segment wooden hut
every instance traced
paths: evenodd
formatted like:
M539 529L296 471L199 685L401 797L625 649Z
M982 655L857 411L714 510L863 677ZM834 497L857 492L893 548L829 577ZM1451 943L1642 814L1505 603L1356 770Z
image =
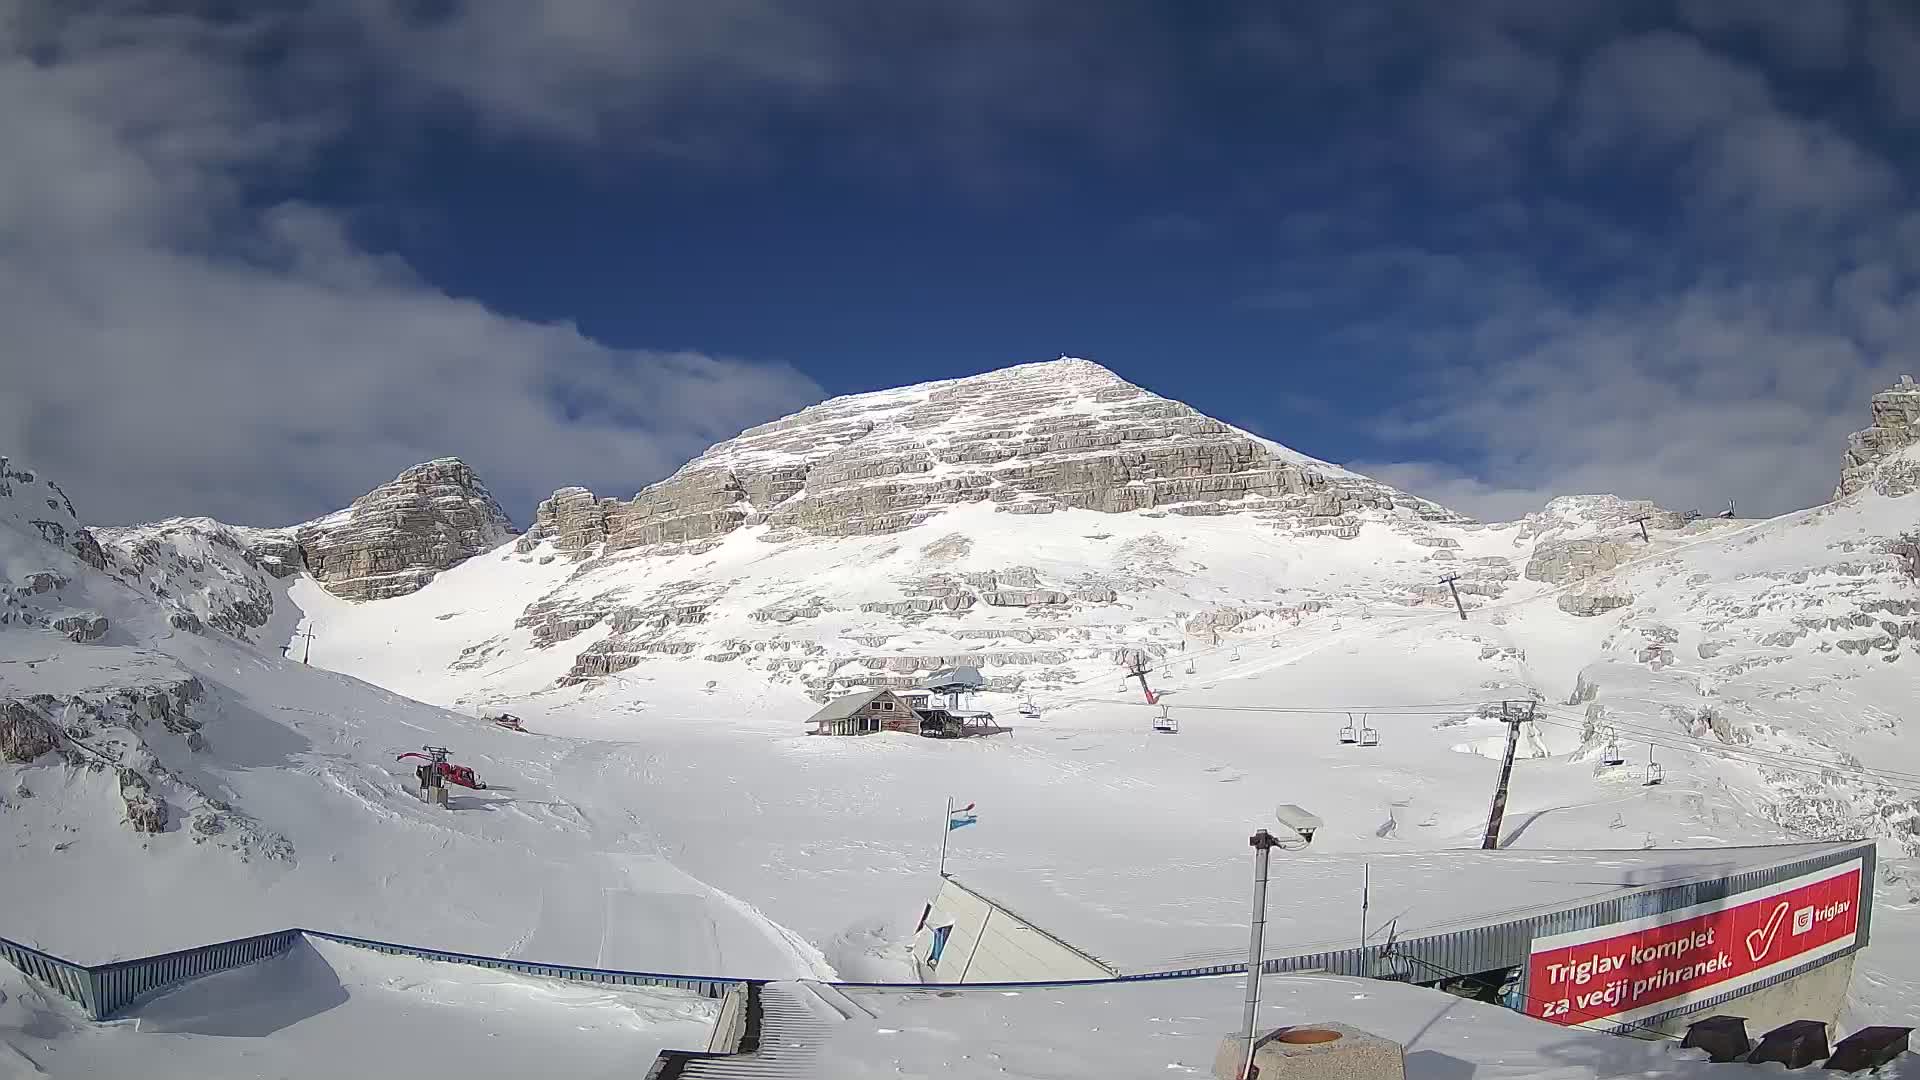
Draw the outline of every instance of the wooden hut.
M848 694L830 701L808 719L809 734L830 735L861 735L887 730L918 730L919 716L909 704L886 689Z

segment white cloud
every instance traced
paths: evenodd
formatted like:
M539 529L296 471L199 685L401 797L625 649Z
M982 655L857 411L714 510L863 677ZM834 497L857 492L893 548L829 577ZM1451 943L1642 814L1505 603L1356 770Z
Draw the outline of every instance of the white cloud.
M1807 276L1726 284L1704 279L1671 296L1580 300L1560 293L1551 305L1497 306L1433 349L1444 362L1426 375L1425 388L1375 427L1376 436L1453 464L1429 464L1420 472L1401 460L1376 467L1414 482L1415 492L1506 517L1514 506L1555 493L1602 491L1655 499L1666 506L1716 511L1731 497L1748 513L1777 513L1826 500L1837 480L1847 432L1868 424L1867 399L1917 360L1912 347L1864 348L1848 310L1830 301L1826 277ZM1910 341L1920 334L1920 294L1909 281L1902 292L1862 286L1892 339ZM1887 283L1891 270L1879 262L1853 270L1863 280Z
M1620 155L1667 170L1676 163L1690 171L1707 211L1842 215L1886 204L1900 190L1899 176L1888 163L1827 123L1781 108L1762 73L1703 46L1695 37L1669 31L1656 31L1614 41L1596 52L1584 67L1574 99L1574 122L1567 139L1568 154L1579 167L1590 170L1610 167Z
M279 27L168 18L68 18L57 8L35 8L0 23L0 129L9 132L8 154L0 155L0 324L9 328L0 361L0 448L59 477L89 517L110 522L201 512L244 522L281 523L336 507L413 462L449 453L467 458L523 522L534 500L560 484L583 483L623 495L664 474L707 444L818 396L818 387L793 369L686 353L611 348L566 325L525 322L439 290L394 257L358 247L337 212L300 203L257 208L246 200L249 181L299 166L326 146L334 121L325 107L290 110L275 98L289 88L256 80L247 61Z

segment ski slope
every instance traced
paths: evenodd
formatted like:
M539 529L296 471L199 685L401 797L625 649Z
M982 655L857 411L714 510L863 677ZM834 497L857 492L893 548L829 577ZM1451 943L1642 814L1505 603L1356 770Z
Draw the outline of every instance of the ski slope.
M1071 901L1125 912L1183 880L1223 882L1277 802L1301 803L1328 823L1299 867L1320 895L1339 895L1359 865L1478 845L1506 733L1500 702L1528 710L1501 843L1510 852L1676 849L1871 836L1883 843L1876 943L1858 964L1852 1022L1898 1022L1920 999L1912 977L1920 758L1903 728L1920 683L1920 600L1886 545L1911 526L1910 500L1869 491L1773 521L1696 521L1639 535L1620 500L1581 496L1500 526L1364 516L1349 538L1291 533L1256 515L1010 514L968 503L888 535L793 539L752 523L696 548L563 558L547 540L472 557L408 596L351 604L304 575L276 580L185 526L113 537L112 549L165 540L161 564L118 574L31 526L27 511L0 514L0 565L18 621L0 628L0 691L59 728L55 751L0 766L0 903L9 936L88 963L297 925L448 949L573 964L760 979L909 980L907 941L936 880L947 797L979 805L979 825L951 834L947 868L963 880L1039 880ZM1000 690L977 697L1017 730L991 739L817 738L803 732L820 694L978 654ZM921 611L900 607L931 581L1004 580L1016 576L1082 599ZM455 792L448 812L420 803L398 753L442 745L490 786ZM571 677L619 612L660 620L648 654L610 675ZM1569 541L1613 543L1625 558L1571 583L1529 577L1546 552ZM1414 925L1473 914L1389 877L1372 899ZM1224 886L1139 932L1149 946L1182 921L1228 935L1235 903ZM272 609L236 635L180 619L183 595L204 623L264 593ZM1461 621L1437 581L1455 569L1479 584ZM76 612L111 624L96 640L77 641L48 627ZM1489 911L1546 902L1553 890L1519 881ZM498 729L475 714L501 706L524 718L529 734ZM130 828L141 800L165 808L158 832ZM1305 925L1276 927L1275 948L1328 935ZM1344 745L1336 736L1348 724L1378 731L1378 746ZM1125 674L1143 658L1158 706ZM586 613L552 639L549 613ZM1163 706L1179 733L1152 730ZM163 717L168 694L192 702Z

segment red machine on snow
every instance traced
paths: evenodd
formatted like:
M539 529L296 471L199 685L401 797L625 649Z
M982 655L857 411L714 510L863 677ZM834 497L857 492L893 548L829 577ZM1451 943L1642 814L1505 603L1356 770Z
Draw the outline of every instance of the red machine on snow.
M397 756L396 760L414 758L427 763L417 768L423 782L430 773L445 782L477 790L486 790L486 784L479 780L471 767L452 763L446 760L447 749L438 747L422 747L427 752L408 752Z

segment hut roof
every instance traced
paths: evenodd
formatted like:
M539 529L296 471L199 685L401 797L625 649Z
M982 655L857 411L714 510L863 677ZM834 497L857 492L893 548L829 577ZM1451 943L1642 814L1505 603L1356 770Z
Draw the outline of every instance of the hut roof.
M829 701L807 720L808 724L845 719L852 716L872 701L889 692L883 689L847 694Z

